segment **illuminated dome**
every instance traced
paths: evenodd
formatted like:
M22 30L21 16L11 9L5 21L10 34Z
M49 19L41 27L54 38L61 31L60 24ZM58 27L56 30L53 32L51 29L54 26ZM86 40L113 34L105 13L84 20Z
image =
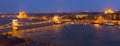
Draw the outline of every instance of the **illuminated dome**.
M106 14L110 13L114 13L113 9L111 8L109 8L105 10L104 13Z
M20 18L24 19L28 18L28 17L25 11L22 11L18 13L20 14L16 17L18 18Z

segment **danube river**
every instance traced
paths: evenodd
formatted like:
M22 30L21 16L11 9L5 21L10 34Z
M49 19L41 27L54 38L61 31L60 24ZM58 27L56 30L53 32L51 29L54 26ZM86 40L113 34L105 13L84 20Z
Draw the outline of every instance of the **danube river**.
M35 41L41 42L45 42L53 44L55 46L120 46L120 29L119 27L107 26L93 25L89 24L85 24L75 23L72 22L70 23L56 24L58 25L53 24L46 26L41 26L35 27L28 29L29 28L20 30L18 31L23 31L21 32L23 33L19 32L19 37L26 37L31 39Z

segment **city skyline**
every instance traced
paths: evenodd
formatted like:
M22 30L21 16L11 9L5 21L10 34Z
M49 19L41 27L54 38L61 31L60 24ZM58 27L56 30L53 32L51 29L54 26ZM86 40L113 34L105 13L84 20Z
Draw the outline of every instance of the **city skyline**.
M0 7L1 5L0 9L0 13L17 13L22 10L24 10L28 13L44 13L59 12L75 12L90 11L102 11L108 8L109 7L113 8L115 10L120 10L119 5L119 0L114 0L116 1L110 0L1 0L0 3Z

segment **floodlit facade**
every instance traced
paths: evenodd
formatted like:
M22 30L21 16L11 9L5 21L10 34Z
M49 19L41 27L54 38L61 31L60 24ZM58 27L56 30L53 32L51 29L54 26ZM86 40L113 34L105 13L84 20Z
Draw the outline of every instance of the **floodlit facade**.
M114 12L112 8L109 8L105 10L104 11L105 14L111 13L115 13Z
M22 11L18 13L20 14L16 17L18 18L23 19L29 18L28 17L25 11Z
M78 14L77 13L76 18L80 18L87 17L89 15L85 14Z

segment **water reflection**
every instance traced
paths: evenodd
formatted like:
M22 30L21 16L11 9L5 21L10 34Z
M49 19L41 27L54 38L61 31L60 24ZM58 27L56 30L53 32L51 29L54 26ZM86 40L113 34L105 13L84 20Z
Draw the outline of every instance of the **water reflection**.
M18 31L17 35L20 37L21 37L25 38L26 37L35 41L36 41L40 42L39 41L47 43L51 43L57 46L113 46L120 45L119 42L120 44L120 36L119 38L120 33L120 29L116 27L105 26L101 26L98 24L91 25L75 24L71 24L67 23L69 24L60 24L47 26L34 28L28 29L18 30L17 33Z
M100 29L101 27L101 25L99 24L93 24L93 25L96 29Z
M60 32L62 28L63 25L58 25L60 24L56 25L53 25L53 30L56 32Z

